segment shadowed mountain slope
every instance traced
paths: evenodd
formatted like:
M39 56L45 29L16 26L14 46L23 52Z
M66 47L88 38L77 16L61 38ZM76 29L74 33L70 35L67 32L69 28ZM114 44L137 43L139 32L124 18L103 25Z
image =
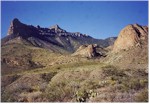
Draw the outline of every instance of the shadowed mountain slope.
M61 50L70 52L74 52L79 46L86 44L97 44L101 46L106 47L113 44L112 37L110 40L109 38L104 40L102 39L95 39L88 35L77 32L73 33L71 32L67 32L67 31L62 29L57 25L52 26L49 28L43 28L39 26L36 27L31 25L27 25L22 23L17 19L15 18L11 23L6 37L2 39L2 45L6 44L11 40L15 39L15 38L19 37L25 40L29 43L34 46L45 48L51 50L55 52L64 53L59 50ZM116 39L114 38L113 38L114 40Z

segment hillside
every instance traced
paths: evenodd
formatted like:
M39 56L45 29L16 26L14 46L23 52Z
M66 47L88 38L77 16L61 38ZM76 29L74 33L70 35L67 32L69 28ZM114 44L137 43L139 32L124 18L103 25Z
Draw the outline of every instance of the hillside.
M72 33L60 28L58 25L53 26L49 28L43 28L39 26L35 27L30 25L22 24L18 19L14 19L11 23L10 27L8 30L8 35L2 39L1 66L1 70L2 74L1 79L1 101L4 102L148 102L148 33L148 27L135 24L127 26L121 30L117 38L108 38L104 40L100 39L95 39L89 36L79 33Z
M44 67L47 63L51 64L51 60L55 60L55 56L58 60L60 55L66 55L70 54L76 50L80 45L85 44L91 44L95 43L101 46L105 47L112 44L116 38L114 37L108 38L105 40L99 39L95 39L87 35L79 33L80 32L73 33L65 31L67 30L62 29L57 25L52 26L49 28L43 28L39 26L36 27L31 25L27 25L23 23L21 23L16 17L11 23L9 28L8 31L7 36L2 39L2 45L1 43L2 51L2 56L1 60L2 66L2 74L5 73L10 73L15 71L28 70L36 68ZM39 63L39 60L43 60L41 61ZM38 57L39 59L35 58ZM52 56L53 58L50 57ZM44 65L42 64L45 63Z

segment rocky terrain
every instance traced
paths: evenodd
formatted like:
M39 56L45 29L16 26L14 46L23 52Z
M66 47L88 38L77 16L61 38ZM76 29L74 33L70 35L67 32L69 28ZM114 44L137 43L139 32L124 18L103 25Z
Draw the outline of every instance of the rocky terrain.
M120 31L118 37L112 37L105 39L95 39L88 35L77 32L73 33L60 28L58 25L51 26L50 28L44 28L37 26L28 25L21 23L18 19L14 19L11 23L8 32L7 36L1 40L1 50L2 48L1 57L1 101L4 102L148 102L148 26L141 26L137 24L132 24L128 25Z
M139 69L139 68L148 70L147 69L148 67L148 27L146 26L141 26L137 24L132 24L134 25L129 25L122 29L117 39L114 44L112 51L110 53L107 58L108 59L108 63L112 63L111 64L126 68L134 68Z

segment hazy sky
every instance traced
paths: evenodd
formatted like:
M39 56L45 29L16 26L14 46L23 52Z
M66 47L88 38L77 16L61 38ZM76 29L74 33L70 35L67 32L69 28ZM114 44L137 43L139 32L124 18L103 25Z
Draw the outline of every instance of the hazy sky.
M62 28L70 32L79 32L90 35L91 36L95 38L102 39L109 37L116 36L118 36L119 33L122 28L129 24L132 24L137 23L143 25L148 25L148 1L123 1L125 2L117 1L85 1L80 1L76 2L70 1L52 1L23 1L2 1L1 5L2 5L1 11L2 21L2 36L3 38L6 34L9 27L10 23L13 19L13 18L17 18L22 22L26 24L39 25L42 27L49 27L55 24L57 24Z

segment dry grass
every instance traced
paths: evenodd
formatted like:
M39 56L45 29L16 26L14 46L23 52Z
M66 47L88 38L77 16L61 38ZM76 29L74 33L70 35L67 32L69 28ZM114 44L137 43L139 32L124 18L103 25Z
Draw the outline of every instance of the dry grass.
M30 70L26 70L22 69L15 71L10 72L2 76L2 83L3 88L2 89L2 101L12 101L10 102L19 101L31 102L35 101L38 102L42 101L49 102L47 101L54 102L112 102L148 102L147 94L148 90L147 88L148 84L148 74L141 68L138 69L136 68L129 69L121 68L107 64L102 63L97 59L89 59L76 57L72 57L68 55L63 55L54 53L44 49L39 48L35 48L28 46L17 45L17 47L14 46L9 49L11 50L6 50L6 53L4 53L5 49L9 48L11 46L4 46L3 53L3 57L7 57L10 53L14 57L21 57L21 52L24 57L22 59L28 59L37 64L41 64L43 66L39 68L30 67ZM17 52L14 50L19 47L21 50ZM33 57L27 57L28 55ZM143 60L141 63L145 63Z

